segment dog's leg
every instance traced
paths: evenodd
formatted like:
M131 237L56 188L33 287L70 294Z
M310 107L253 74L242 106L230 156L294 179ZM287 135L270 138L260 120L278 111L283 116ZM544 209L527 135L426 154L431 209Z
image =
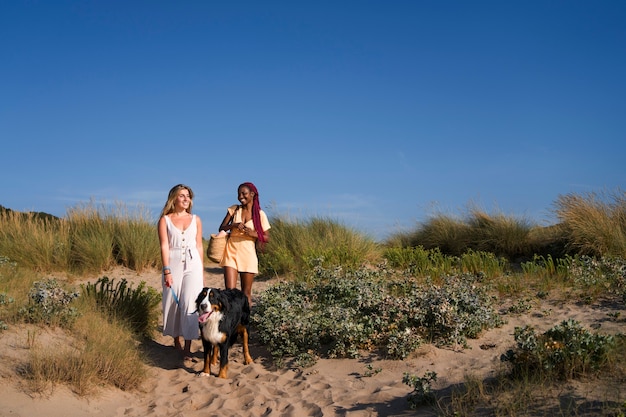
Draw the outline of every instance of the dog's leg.
M239 324L237 330L238 333L242 335L243 348L244 360L244 364L249 364L254 362L250 354L249 353L249 345L248 341L249 337L248 331L246 326Z
M228 354L229 344L226 342L219 344L220 362L220 370L218 376L220 378L227 378L228 370Z
M202 340L203 346L203 351L204 365L203 370L201 373L202 376L210 376L210 363L209 356L211 352L212 354L212 345L208 342L204 340Z
M212 349L211 354L211 363L209 363L213 366L215 366L218 364L219 350L219 346L217 345L213 345L211 349Z

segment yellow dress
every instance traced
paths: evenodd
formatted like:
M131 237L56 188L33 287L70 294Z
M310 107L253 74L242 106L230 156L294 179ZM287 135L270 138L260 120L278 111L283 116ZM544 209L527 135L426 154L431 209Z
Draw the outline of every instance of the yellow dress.
M248 236L237 230L233 229L227 242L223 259L219 265L222 267L231 267L235 269L239 272L258 273L258 259L256 251L256 238ZM237 210L238 205L233 205L226 210L232 215L234 211L233 223L240 223L242 219L241 216L241 210ZM260 212L261 223L264 231L268 231L271 227L265 213L262 209ZM244 224L249 229L254 230L253 220L250 220Z

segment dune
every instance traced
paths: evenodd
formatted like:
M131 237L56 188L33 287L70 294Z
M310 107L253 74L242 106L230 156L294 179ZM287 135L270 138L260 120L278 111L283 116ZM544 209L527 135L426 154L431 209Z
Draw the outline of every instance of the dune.
M171 338L156 336L146 347L149 375L141 385L127 391L106 387L98 388L94 394L79 396L63 385L57 385L37 394L30 392L19 374L28 357L30 327L26 326L13 326L0 334L0 382L3 388L0 397L0 416L31 417L36 415L51 417L84 416L187 416L400 416L433 415L433 408L410 410L406 397L413 389L401 381L405 373L422 376L429 371L436 371L438 378L432 388L443 393L462 383L467 375L483 379L494 376L501 366L500 356L514 345L513 332L515 327L529 324L542 332L566 319L573 318L585 325L610 334L624 331L624 321L608 320L608 314L624 308L618 305L562 303L552 300L540 300L530 313L522 315L506 315L507 322L504 326L484 332L478 339L469 340L469 348L454 347L440 348L426 344L405 360L387 360L366 352L358 359L321 359L313 366L301 370L288 360L278 368L251 328L250 352L256 362L244 366L241 345L237 344L230 349L229 379L197 376L202 367L202 347L199 339L192 344L195 362L184 364L173 347ZM157 271L140 274L126 270L116 270L103 275L117 279L125 278L133 284L143 281L160 290L160 276ZM62 331L37 327L37 341L53 348L64 343ZM603 397L592 382L574 387L584 401L602 401ZM208 286L223 288L222 272L214 266L206 269L205 282ZM253 288L256 295L273 282L258 279ZM503 306L514 301L502 300Z

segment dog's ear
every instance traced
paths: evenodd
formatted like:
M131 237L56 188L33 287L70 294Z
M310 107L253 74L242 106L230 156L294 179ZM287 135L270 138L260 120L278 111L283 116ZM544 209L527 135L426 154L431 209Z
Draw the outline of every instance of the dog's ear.
M203 289L198 295L195 302L196 304L196 305L202 301L206 296L207 292L207 288L203 288Z

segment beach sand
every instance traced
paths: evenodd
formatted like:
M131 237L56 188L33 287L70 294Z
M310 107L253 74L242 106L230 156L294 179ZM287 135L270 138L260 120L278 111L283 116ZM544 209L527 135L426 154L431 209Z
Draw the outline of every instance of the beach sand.
M404 373L420 376L431 370L439 377L432 387L443 394L462 383L467 375L483 379L495 376L501 366L500 356L514 345L513 331L516 326L531 325L542 332L567 319L579 320L586 328L593 326L598 332L612 334L624 331L624 320L610 320L608 313L623 310L623 305L560 303L553 300L536 300L531 312L521 315L506 315L507 325L484 332L478 339L469 340L469 348L438 348L426 343L404 361L388 360L366 353L360 359L321 359L311 367L300 369L287 359L281 368L276 366L251 329L250 351L255 363L244 366L241 344L237 343L230 350L229 379L197 376L202 367L202 347L200 341L193 341L194 362L185 367L173 346L172 339L158 335L146 347L149 374L145 382L133 390L123 391L109 387L98 388L95 393L80 397L63 385L57 385L41 393L31 393L19 374L29 357L29 335L36 331L38 343L45 343L53 349L67 342L59 330L29 327L25 325L13 326L0 334L0 383L2 387L0 398L0 416L30 417L35 416L59 417L76 416L249 416L398 416L435 415L432 408L410 409L406 399L413 389L402 382ZM142 274L120 269L100 275L118 280L124 278L134 285L142 281L160 290L160 275L157 271ZM604 400L592 380L589 384L568 384L583 401L591 402ZM223 280L220 269L214 265L206 268L205 279L206 286L223 288ZM273 282L257 279L252 292L257 294ZM515 301L503 300L503 305Z

